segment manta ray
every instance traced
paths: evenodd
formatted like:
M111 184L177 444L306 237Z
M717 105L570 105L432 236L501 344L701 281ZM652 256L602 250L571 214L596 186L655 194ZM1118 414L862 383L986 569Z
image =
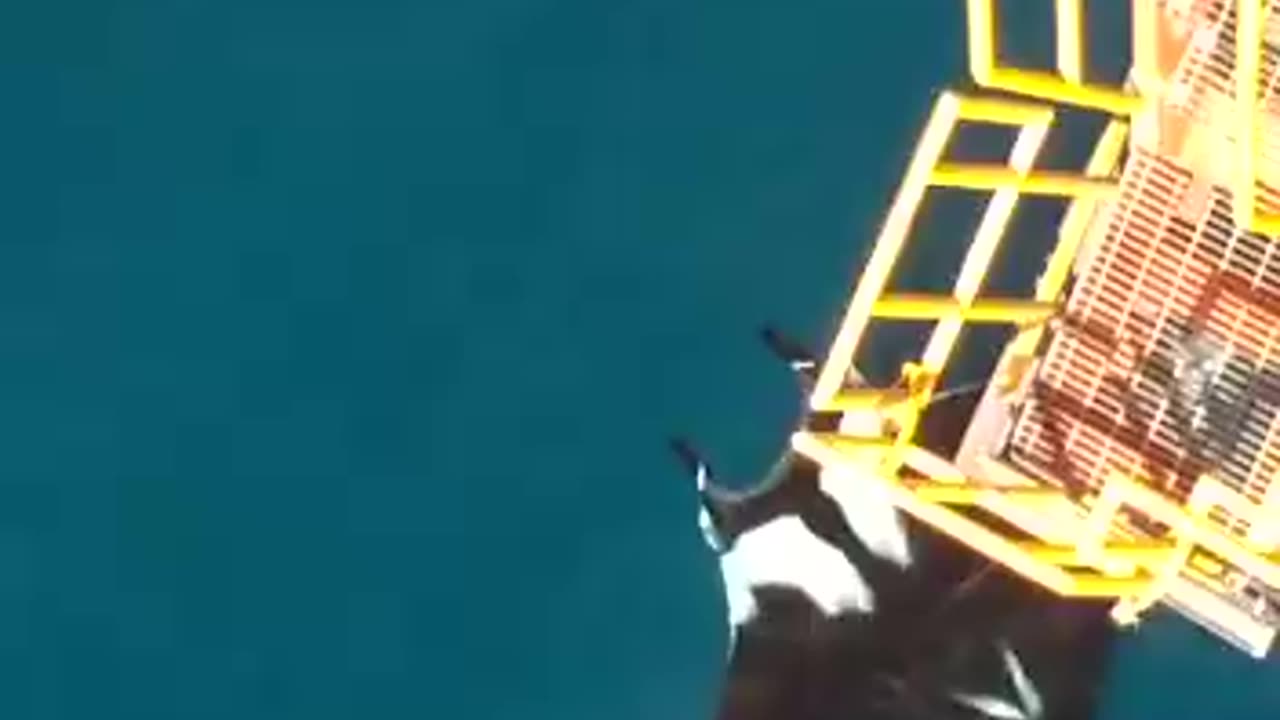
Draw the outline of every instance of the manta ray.
M710 465L688 439L675 438L670 442L697 495L697 525L719 567L725 596L728 666L717 720L840 718L942 718L993 720L1083 720L1090 716L1111 633L1104 605L1078 604L1051 597L903 516L874 482L823 469L787 450L759 483L741 492L720 485ZM806 384L816 367L799 346L767 330L764 339ZM933 432L955 432L955 417L977 398L977 392L952 394Z

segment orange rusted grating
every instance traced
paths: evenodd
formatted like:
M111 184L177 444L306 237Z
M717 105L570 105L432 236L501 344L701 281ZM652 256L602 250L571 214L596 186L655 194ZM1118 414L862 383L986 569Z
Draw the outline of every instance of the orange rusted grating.
M1231 220L1229 194L1216 187L1208 191L1207 210L1187 219L1183 205L1194 175L1167 158L1135 149L1095 254L1079 276L1012 433L1008 449L1012 461L1083 495L1096 493L1112 471L1146 479L1164 494L1184 502L1198 476L1206 471L1257 502L1280 472L1280 252L1273 240L1237 232ZM1215 518L1238 534L1246 531L1241 520L1220 511Z

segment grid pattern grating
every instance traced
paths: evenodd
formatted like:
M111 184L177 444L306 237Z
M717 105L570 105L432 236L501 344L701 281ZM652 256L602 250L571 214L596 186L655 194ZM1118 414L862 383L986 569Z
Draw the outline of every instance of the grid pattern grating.
M1208 209L1194 225L1179 213L1180 202L1192 184L1192 173L1166 158L1135 149L1122 180L1120 193L1110 212L1097 253L1077 281L1013 431L1008 449L1012 461L1083 495L1098 490L1111 470L1145 478L1166 494L1184 501L1195 479L1206 471L1258 502L1280 470L1280 255L1276 241L1237 231L1231 221L1229 194L1216 187L1209 192ZM1215 518L1237 532L1245 530L1240 520L1221 513Z
M1225 0L1197 0L1185 22L1195 29L1175 71L1164 99L1164 108L1234 143L1234 128L1230 117L1233 113L1236 94L1234 75L1236 56L1236 3ZM1280 133L1267 126L1280 117L1280 38L1280 3L1268 0L1263 5L1264 35L1259 62L1259 104L1264 128L1255 147L1261 166L1280 169ZM1280 205L1280 192L1269 186L1276 184L1273 172L1269 184L1259 177L1257 188L1262 205L1273 210Z

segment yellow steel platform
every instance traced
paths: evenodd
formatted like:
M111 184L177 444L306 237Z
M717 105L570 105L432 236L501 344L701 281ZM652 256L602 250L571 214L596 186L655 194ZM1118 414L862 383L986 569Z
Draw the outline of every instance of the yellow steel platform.
M1280 501L1280 242L1280 202L1280 100L1273 92L1280 77L1280 11L1264 0L1132 0L1133 58L1124 87L1091 84L1084 61L1081 0L1055 1L1056 69L1035 70L997 65L997 2L968 0L969 69L979 89L942 92L934 106L810 396L812 410L843 415L838 432L797 432L792 446L819 464L847 469L849 481L882 483L900 509L1051 591L1067 596L1111 599L1115 620L1131 625L1154 603L1164 603L1256 657L1266 655L1280 620ZM916 242L912 224L928 191L948 188L987 193L987 203L947 294L899 293L893 282L904 247ZM962 331L978 323L1013 328L957 454L946 456L919 444L917 429L947 379ZM1067 207L1032 293L1020 298L983 292L1021 197L1060 197ZM854 383L869 326L884 321L926 323L930 332L920 356L902 366L897 383L878 388ZM1101 114L1108 119L1083 169L1070 173L1043 169L1041 152L1064 107ZM948 161L956 130L966 124L999 125L1017 133L1003 165Z

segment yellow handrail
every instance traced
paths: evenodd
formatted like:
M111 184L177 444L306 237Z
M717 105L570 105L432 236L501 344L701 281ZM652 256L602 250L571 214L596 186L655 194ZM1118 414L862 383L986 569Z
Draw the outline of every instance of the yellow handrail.
M968 0L967 13L970 71L975 81L981 86L1050 101L1098 110L1121 116L1132 115L1141 109L1144 100L1137 93L1085 81L1083 45L1082 8L1080 0L1055 0L1056 73L1001 66L997 64L996 39L998 32L994 0ZM1132 0L1136 66L1148 73L1154 64L1152 46L1149 34L1153 25L1154 0Z
M1236 168L1233 192L1233 213L1235 222L1238 226L1267 235L1280 235L1280 213L1266 212L1260 209L1257 202L1258 110L1258 92L1265 12L1270 10L1270 3L1265 0L1238 0L1236 4L1237 16L1235 45L1236 51L1235 70Z

